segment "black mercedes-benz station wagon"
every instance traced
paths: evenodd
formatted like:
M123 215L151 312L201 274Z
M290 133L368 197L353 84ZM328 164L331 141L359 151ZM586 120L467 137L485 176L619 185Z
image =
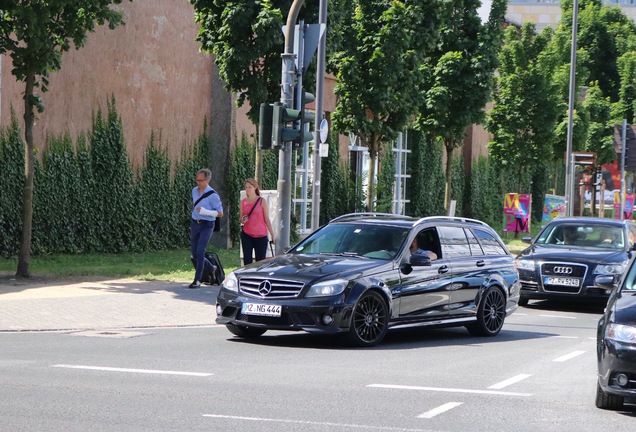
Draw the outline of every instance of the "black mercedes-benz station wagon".
M549 299L562 300L585 299L606 303L610 291L596 286L594 280L598 275L607 274L618 275L624 272L627 264L634 250L634 238L636 238L636 226L632 221L587 217L560 217L555 219L542 230L533 241L531 237L524 237L524 241L531 244L517 258L517 266L521 281L521 297L518 305L525 306L531 299Z
M338 217L314 232L284 254L242 267L227 275L217 298L217 323L226 325L230 332L242 338L258 337L268 330L298 330L328 334L343 333L352 345L372 346L382 341L388 329L419 325L440 326L465 326L473 335L494 336L500 332L505 318L517 308L520 286L513 258L496 233L486 224L475 220L444 217L415 218L379 213L358 213Z

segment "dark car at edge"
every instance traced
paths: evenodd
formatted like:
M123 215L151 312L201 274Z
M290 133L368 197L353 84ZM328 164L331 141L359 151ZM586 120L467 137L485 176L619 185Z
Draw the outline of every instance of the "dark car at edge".
M594 282L597 276L605 274L618 275L624 272L634 250L633 240L636 236L636 227L633 222L602 218L584 217L558 217L543 228L533 241L531 237L524 237L524 241L531 244L520 253L516 260L521 282L521 297L518 305L526 306L529 300L537 299L572 300L589 300L605 304L609 296L609 290L596 286Z
M636 401L636 261L632 260L629 269L624 277L610 276L599 276L596 281L599 287L612 290L603 315L598 324L597 339L597 353L598 375L596 397L596 406L600 408L618 410L623 407L624 402L627 397Z
M315 231L284 254L242 267L227 275L217 298L217 323L225 325L231 333L244 338L258 337L268 330L286 330L345 335L351 345L372 346L381 342L389 328L401 328L415 326L465 326L474 335L495 336L500 332L506 316L516 310L519 293L519 284L513 258L496 233L487 225L476 220L442 217L417 218L375 213L358 213L339 217Z

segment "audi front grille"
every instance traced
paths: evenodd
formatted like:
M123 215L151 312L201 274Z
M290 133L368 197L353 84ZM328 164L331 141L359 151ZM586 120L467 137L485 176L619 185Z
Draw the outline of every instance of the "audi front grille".
M244 277L239 279L239 285L240 291L244 294L257 297L266 298L293 298L299 295L305 284L301 282L270 278L248 277Z
M541 273L541 282L545 292L551 292L567 294L579 294L582 286L583 286L588 268L587 265L564 262L547 262L542 264L540 269ZM578 279L578 286L568 285L554 285L545 283L546 277L551 277L574 278Z

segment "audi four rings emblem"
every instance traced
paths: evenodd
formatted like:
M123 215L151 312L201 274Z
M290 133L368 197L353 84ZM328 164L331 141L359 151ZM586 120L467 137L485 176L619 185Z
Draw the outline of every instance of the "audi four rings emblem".
M573 271L574 270L570 267L557 266L559 267L554 267L553 272L559 274L571 274Z
M259 294L262 296L266 296L270 293L272 289L271 282L267 280L261 282L258 287Z

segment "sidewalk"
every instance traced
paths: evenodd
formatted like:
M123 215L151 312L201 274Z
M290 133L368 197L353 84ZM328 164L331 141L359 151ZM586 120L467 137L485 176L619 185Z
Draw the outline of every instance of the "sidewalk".
M67 280L46 280L38 277L20 281L8 276L0 276L0 332L41 331L84 330L187 326L204 326L216 324L215 302L219 286L204 286L198 289L188 289L188 282L145 281L134 279L114 279L75 278Z

